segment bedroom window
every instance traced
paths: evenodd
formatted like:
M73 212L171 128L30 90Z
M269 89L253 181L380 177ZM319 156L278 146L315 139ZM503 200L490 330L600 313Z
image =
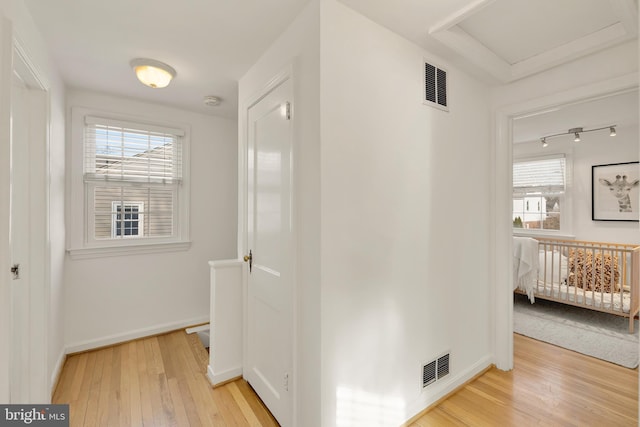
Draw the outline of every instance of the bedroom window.
M561 230L561 225L564 220L562 216L565 198L566 182L566 160L563 155L551 158L522 160L514 161L513 168L513 228L536 230Z
M121 253L125 248L127 252L137 251L160 250L159 246L169 247L187 244L188 220L188 189L185 182L185 157L186 133L183 129L133 122L94 115L83 109L72 109L73 136L72 161L74 173L72 180L72 205L73 209L72 256L87 250L93 254L104 252Z

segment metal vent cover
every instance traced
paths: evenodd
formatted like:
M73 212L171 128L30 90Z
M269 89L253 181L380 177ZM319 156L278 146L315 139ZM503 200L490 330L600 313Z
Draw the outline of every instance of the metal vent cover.
M446 376L450 373L450 353L448 352L443 354L434 360L423 364L422 367L422 387L423 389L433 383L442 378Z
M443 110L448 111L447 72L443 69L437 67L425 61L424 78L424 98L423 103Z
M439 379L449 374L449 354L446 354L437 359L437 379Z
M436 362L435 360L431 362L423 365L422 376L422 386L423 388L427 386L436 381L437 377L436 376L437 369L436 368Z

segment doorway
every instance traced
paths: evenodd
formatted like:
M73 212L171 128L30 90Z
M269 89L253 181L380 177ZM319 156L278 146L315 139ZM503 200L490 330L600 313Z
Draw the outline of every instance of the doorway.
M495 193L496 197L495 212L495 246L494 267L496 288L494 317L496 336L495 344L496 366L503 371L513 369L513 326L512 267L510 262L505 264L501 261L512 258L512 198L513 122L516 118L539 113L565 105L583 102L637 89L637 73L612 80L586 86L503 108L497 111L495 126Z

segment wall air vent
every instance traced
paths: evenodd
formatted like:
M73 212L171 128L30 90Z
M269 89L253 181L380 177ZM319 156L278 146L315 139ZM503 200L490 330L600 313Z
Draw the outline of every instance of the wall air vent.
M450 373L450 355L451 354L447 353L442 355L434 360L426 363L422 365L422 389L442 378Z
M448 111L448 109L447 71L430 64L425 61L424 78L424 90L423 103L445 111Z
M436 361L433 361L424 365L423 364L422 383L423 388L427 386L436 381L437 377L436 370Z
M437 359L437 378L439 379L449 374L449 354L446 354Z

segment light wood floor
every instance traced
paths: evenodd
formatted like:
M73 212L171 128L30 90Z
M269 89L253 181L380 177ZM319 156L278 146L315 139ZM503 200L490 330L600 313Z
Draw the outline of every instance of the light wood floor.
M615 427L638 426L638 369L632 370L592 358L515 334L514 339L514 371L504 372L493 368L414 422L410 427L481 426L580 426Z
M71 356L66 360L53 402L70 404L71 426L275 426L276 422L246 382L239 380L213 390L205 376L208 356L197 336L178 332L131 342L108 348ZM638 370L627 369L521 336L514 335L515 370L508 372L492 369L466 386L413 423L410 427L425 427L468 426L473 427L586 426L611 427L638 426Z
M210 385L206 377L208 354L195 334L187 335L183 330L168 334L144 339L102 349L70 356L66 361L52 403L70 403L70 425L81 427L104 426L181 426L274 426L278 425L248 384L242 379L214 389Z

